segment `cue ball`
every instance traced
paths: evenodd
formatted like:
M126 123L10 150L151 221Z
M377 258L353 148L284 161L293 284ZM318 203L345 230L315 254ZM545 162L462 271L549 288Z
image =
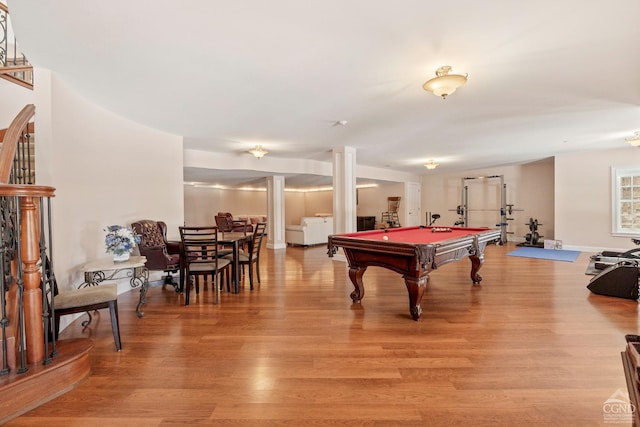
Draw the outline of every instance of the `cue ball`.
M388 240L388 236L385 235L381 238L384 240Z

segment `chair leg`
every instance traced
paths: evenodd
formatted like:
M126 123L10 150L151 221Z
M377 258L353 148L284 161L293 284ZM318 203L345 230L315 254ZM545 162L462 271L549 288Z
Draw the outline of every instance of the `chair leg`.
M59 335L60 327L60 319L61 317L56 311L55 320L54 339L57 341Z
M119 325L117 304L117 300L114 300L109 303L109 307L111 320L111 325L113 333L116 349L118 351L120 351L122 347L121 345L121 341L119 329Z
M248 264L248 270L250 285L250 290L252 290L254 289L253 278L253 264L254 263L250 262Z
M218 272L214 272L212 275L213 279L212 282L212 286L215 290L215 304L219 304L220 288L219 284L217 282L216 278L217 274L216 273Z
M191 278L190 276L186 276L184 281L184 283L185 306L189 305L190 299Z
M257 280L259 284L261 283L260 276L259 260L259 256L256 260L256 270Z
M231 292L230 284L231 274L231 270L230 268L231 264L229 264L221 270L220 282L220 286L221 290L224 289L224 283L226 283L226 290L228 293Z

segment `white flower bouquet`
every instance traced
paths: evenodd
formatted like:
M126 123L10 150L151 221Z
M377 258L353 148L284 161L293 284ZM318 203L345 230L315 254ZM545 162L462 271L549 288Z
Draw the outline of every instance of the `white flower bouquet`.
M140 236L135 233L132 228L118 225L112 225L103 230L107 232L105 239L105 247L107 253L112 253L115 255L122 255L126 253L130 253L132 251L136 244L140 243Z

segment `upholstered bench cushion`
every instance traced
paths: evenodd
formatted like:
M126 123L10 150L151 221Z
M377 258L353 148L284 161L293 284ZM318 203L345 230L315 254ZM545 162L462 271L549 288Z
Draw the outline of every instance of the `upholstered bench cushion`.
M96 286L91 286L71 291L60 292L55 298L55 309L64 309L70 307L75 307L106 302L117 299L117 283L103 283Z
M197 262L192 262L189 266L189 270L193 272L204 272L208 271L215 270L216 266L216 263L212 262L211 263ZM229 259L218 258L217 265L218 270L222 269L231 263Z

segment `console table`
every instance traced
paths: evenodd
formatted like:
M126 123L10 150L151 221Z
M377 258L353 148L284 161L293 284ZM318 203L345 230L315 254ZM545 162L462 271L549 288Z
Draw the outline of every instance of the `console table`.
M376 217L374 216L357 216L357 231L359 231L374 230L375 228Z
M140 311L142 304L146 303L146 294L148 287L149 272L145 265L146 261L146 257L142 256L131 256L128 261L115 262L111 259L103 259L88 262L80 266L80 270L84 272L84 282L78 286L78 288L98 285L105 280L130 279L130 286L133 288L140 287L140 297L139 302L136 308L136 316L141 317L145 314Z

